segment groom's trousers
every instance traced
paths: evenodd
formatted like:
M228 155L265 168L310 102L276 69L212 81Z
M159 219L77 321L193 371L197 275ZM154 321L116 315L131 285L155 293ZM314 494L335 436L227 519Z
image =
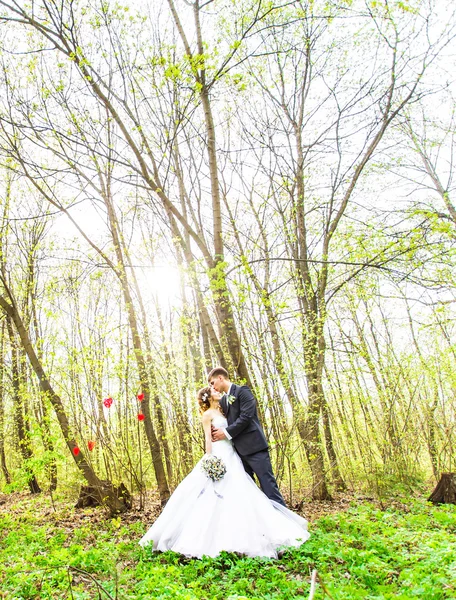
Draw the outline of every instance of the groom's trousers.
M273 473L268 449L266 449L250 455L241 456L245 471L253 478L254 473L257 477L261 488L267 497L284 506L286 506L285 502L278 488L276 480Z

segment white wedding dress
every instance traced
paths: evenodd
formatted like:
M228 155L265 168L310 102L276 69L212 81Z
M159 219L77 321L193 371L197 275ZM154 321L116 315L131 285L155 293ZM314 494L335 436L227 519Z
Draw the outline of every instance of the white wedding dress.
M308 538L307 521L283 506L267 498L245 471L240 458L229 439L212 443L212 453L222 459L226 466L226 473L221 481L213 482L201 471L200 461L186 478L177 487L160 515L139 543L143 546L153 543L153 549L160 551L172 550L189 557L216 556L222 551L240 552L249 556L276 557L279 548L302 545ZM226 418L220 415L212 419L215 427L227 427Z

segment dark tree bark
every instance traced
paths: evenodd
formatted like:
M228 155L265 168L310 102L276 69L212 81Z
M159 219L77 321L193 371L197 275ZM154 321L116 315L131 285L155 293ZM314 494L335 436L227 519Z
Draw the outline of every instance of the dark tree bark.
M28 272L27 292L30 308L31 321L33 325L37 349L37 356L41 362L43 357L40 329L37 311L37 302L35 268L35 252L39 245L41 235L44 231L44 226L34 232L35 236L29 255L27 268ZM49 488L51 492L56 490L58 482L57 475L57 464L50 426L50 421L48 413L48 408L44 397L39 393L39 403L36 409L36 416L41 429L41 436L43 444L49 459L46 469L49 479Z
M428 501L436 504L456 504L456 473L442 473L441 477L437 485L430 496Z
M31 494L37 494L42 491L35 475L28 464L33 455L30 442L30 437L24 413L24 406L21 387L21 374L19 364L19 352L13 329L12 320L8 315L7 320L7 327L9 335L11 352L12 384L15 421L19 442L19 449L25 464L25 468L27 475L27 481Z
M328 404L325 402L322 408L322 415L325 438L326 449L327 451L330 463L330 468L332 472L334 485L338 491L342 491L346 490L346 485L340 471L336 453L335 451L331 427Z
M78 498L75 508L81 508L96 507L101 505L100 496L97 488L91 485L85 485L81 487L79 498ZM130 493L122 482L120 485L113 488L117 496L122 499L128 509L132 508L132 498ZM113 484L106 480L102 480L101 484L107 488Z
M8 468L6 462L4 442L4 346L5 324L3 321L1 328L0 336L0 464L6 483L9 484L11 480Z

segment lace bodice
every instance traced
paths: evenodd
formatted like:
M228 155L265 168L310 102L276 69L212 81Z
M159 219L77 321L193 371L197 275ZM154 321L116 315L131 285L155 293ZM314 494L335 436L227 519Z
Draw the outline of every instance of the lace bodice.
M230 460L232 455L235 453L234 448L231 441L226 438L212 443L212 453L220 457L225 461ZM212 426L219 428L226 428L228 424L227 419L222 414L218 414L212 418Z
M227 427L228 423L226 417L220 414L220 415L215 416L212 420L212 424L216 427L223 427L221 428Z

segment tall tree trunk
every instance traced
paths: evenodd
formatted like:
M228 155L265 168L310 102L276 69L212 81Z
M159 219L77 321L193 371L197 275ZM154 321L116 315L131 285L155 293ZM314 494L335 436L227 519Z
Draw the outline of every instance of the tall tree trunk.
M314 314L314 320L308 320L310 327L304 335L305 368L308 390L308 409L305 424L304 446L312 474L312 498L318 500L325 500L331 498L327 487L323 448L320 430L320 421L322 414L324 400L322 383L325 345L322 329L322 324L318 316Z
M203 344L204 356L207 373L211 368L211 354L209 342L211 344L217 358L218 364L228 370L230 366L219 338L210 319L209 313L205 304L200 282L197 274L195 271L195 260L191 250L190 236L186 230L181 234L175 218L171 211L167 210L172 236L173 242L180 267L183 263L184 258L188 267L192 285L196 300ZM187 208L186 203L184 179L180 163L179 147L177 137L173 149L174 165L178 182L182 213L187 220ZM199 376L196 381L200 380ZM181 256L182 250L183 258Z
M436 428L435 411L437 410L439 402L439 389L436 374L423 355L421 350L421 346L416 337L414 324L408 300L404 298L406 305L409 325L412 336L415 351L419 358L424 372L428 372L431 379L431 383L433 391L433 398L427 410L427 417L426 421L427 429L425 433L427 439L429 455L434 476L437 482L440 473L439 458L436 436Z
M212 257L206 247L204 252L218 323L223 336L222 346L228 350L230 361L228 368L236 376L245 381L248 386L253 387L243 352L230 301L224 259L222 228L221 198L215 128L210 99L210 88L206 79L206 69L203 60L198 67L193 67L193 75L195 83L198 88L205 121L207 152L209 167L212 207L213 237L214 252ZM202 35L200 16L201 3L197 0L193 4L193 10L196 33L197 50L200 57L204 57L204 43ZM173 0L168 0L172 15L189 59L193 58L192 52ZM175 210L172 215L176 216Z
M5 325L4 320L1 325L0 336L0 464L5 480L8 485L11 482L11 478L7 467L5 453L5 448L4 441L5 443L4 430L4 347Z
M25 470L27 474L27 481L31 494L39 494L41 490L35 475L30 467L29 462L33 455L30 442L30 432L25 421L23 395L24 391L22 384L21 386L22 381L20 369L17 343L15 337L11 318L7 317L7 326L9 335L11 352L12 380L13 398L15 421L19 442L19 449L25 464Z
M58 482L57 475L57 463L55 455L55 451L50 428L50 421L45 397L39 393L39 404L37 412L41 431L40 431L48 462L46 468L49 479L49 487L50 491L56 491ZM35 286L36 288L34 261L35 251L38 245L37 241L30 250L28 266L28 282L29 280L28 288L30 303L30 308L37 349L37 356L42 363L42 347L39 323L37 312Z
M437 447L436 434L436 427L435 412L438 406L438 401L439 401L437 385L435 385L434 396L433 400L429 407L427 412L428 434L427 436L428 440L428 447L433 473L436 480L439 478L439 455Z
M163 448L169 478L172 472L169 446L167 442L164 418L153 365L147 365L146 358L143 348L143 343L128 277L126 266L128 259L128 252L125 246L112 199L110 185L110 172L105 183L100 169L99 176L102 188L101 194L107 209L111 232L117 259L117 273L123 294L128 316L128 320L133 342L133 347L141 385L141 390L144 396L141 406L142 411L145 416L144 422L146 435L150 450L160 498L162 505L166 503L170 494L169 488L161 453ZM152 421L151 402L155 410L160 438L160 443ZM145 319L145 311L143 310L145 346L149 345L149 336ZM136 284L136 290L142 307L141 293L138 286Z
M339 469L339 465L334 445L331 428L329 408L327 402L325 401L322 407L322 414L324 433L325 437L326 449L330 463L330 469L333 475L332 480L333 484L338 491L345 491L346 486ZM321 393L323 394L323 389Z
M173 408L175 412L180 434L178 438L179 453L180 459L183 463L183 471L185 476L190 471L193 460L190 436L190 424L187 413L182 406L184 391L179 389L179 382L167 347L161 310L157 302L156 309L159 327L162 334L163 344L163 350L165 361L167 368L167 375L166 379L173 403Z
M47 474L49 478L49 488L51 492L57 490L58 480L57 464L55 456L55 450L50 428L50 419L45 397L40 393L40 401L41 417L39 421L42 432L42 439L44 448L48 457L48 463L46 467Z

